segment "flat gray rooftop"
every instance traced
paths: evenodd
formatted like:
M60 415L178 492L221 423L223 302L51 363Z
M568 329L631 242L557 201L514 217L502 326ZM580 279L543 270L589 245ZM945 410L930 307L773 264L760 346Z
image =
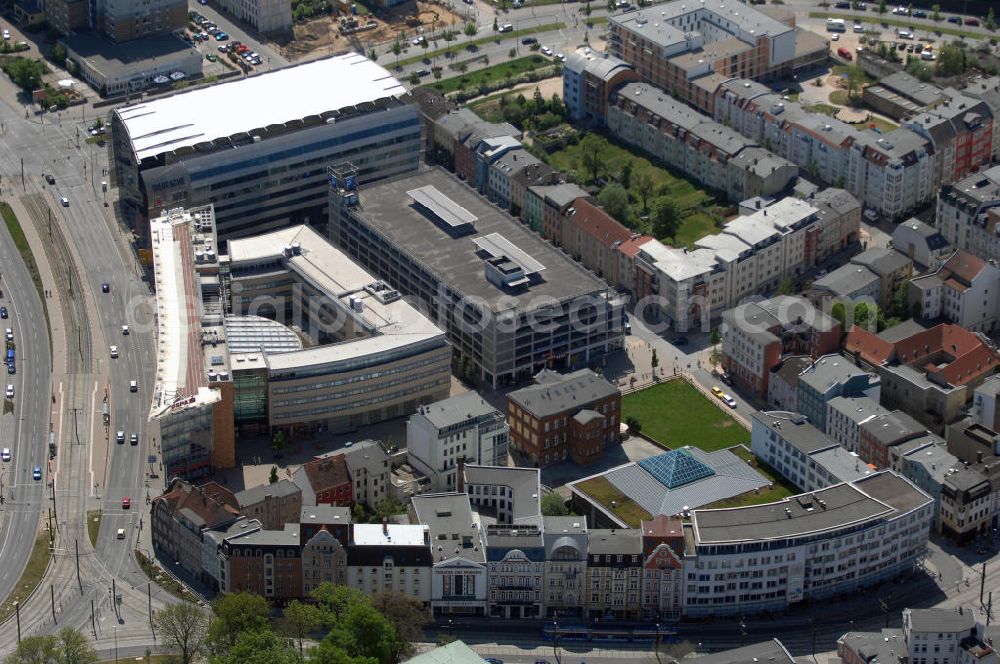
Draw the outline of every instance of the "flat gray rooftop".
M424 265L463 296L480 298L494 311L510 309L513 302L521 312L529 310L529 303L536 298L553 298L562 301L602 292L608 289L608 285L585 270L453 176L440 168L432 168L413 175L361 189L362 215L368 224L389 238L404 252ZM496 232L546 268L528 288L521 290L500 289L485 279L484 260L478 255L474 240ZM455 236L417 210L406 192L429 184L476 217L473 233Z
M838 529L881 516L889 517L894 511L892 507L862 492L848 482L807 494L791 497L774 503L729 509L695 510L692 517L698 544L730 543L789 538ZM819 502L820 498L826 505L825 509Z
M138 74L145 68L186 57L191 55L193 48L171 34L153 36L125 43L117 43L97 33L88 32L65 37L61 39L68 50L87 60L90 65L109 78L119 77L123 74Z

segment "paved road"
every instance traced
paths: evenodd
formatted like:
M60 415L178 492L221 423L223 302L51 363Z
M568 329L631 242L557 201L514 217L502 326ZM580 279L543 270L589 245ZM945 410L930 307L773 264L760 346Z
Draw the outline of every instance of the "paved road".
M53 236L32 243L36 248L49 247L40 257L54 262L48 271L64 301L55 353L60 359L52 384L56 399L56 435L61 442L54 473L59 521L55 558L42 589L21 607L22 627L43 634L68 625L90 631L92 600L99 639L118 631L127 637L150 639L146 578L130 554L139 536L140 514L146 513L144 475L147 454L156 450L145 437L144 424L149 407L155 344L148 321L150 294L109 208L105 208L99 182L106 163L105 150L75 140L81 117L55 125L24 118L23 110L12 97L8 81L0 79L0 120L7 129L0 158L0 173L7 184L15 172L20 185L20 157L24 156L26 177L16 201L28 220L36 218L35 230L47 228L48 214L52 214ZM111 433L117 427L140 435L138 446L107 444L101 418L101 405L106 389L111 410ZM87 509L102 508L104 516L96 549L91 547L85 528ZM17 641L12 620L0 626L0 651ZM42 394L32 401L47 411L51 403L46 356ZM47 445L48 413L44 411L43 430L31 433L40 454ZM109 595L113 578L122 597L119 628ZM35 527L5 520L19 527L14 538L30 546ZM150 594L154 610L172 599L157 588ZM14 261L4 261L4 279L15 279ZM127 512L120 507L124 494L133 497L136 506ZM111 361L107 348L112 342L120 347L120 358ZM53 173L57 184L48 187L40 174ZM48 346L44 333L32 337L33 344ZM18 369L28 379L30 364L26 360ZM80 581L76 572L76 546L80 549ZM115 539L117 528L126 528L126 540ZM3 561L27 559L26 554L10 558L4 550ZM121 324L130 323L132 334L122 335ZM0 569L16 575L16 566L5 564ZM110 294L100 293L101 282L110 284ZM46 584L55 590L55 618L50 593ZM69 207L58 205L61 195L69 198ZM35 353L29 344L23 351L26 358ZM130 392L130 380L137 380L137 392ZM41 500L41 486L38 482L36 502Z
M30 555L41 515L50 504L45 486L51 479L47 448L50 416L50 374L49 337L40 297L10 235L4 225L0 231L0 263L2 269L0 305L7 306L10 318L0 321L0 327L12 329L16 349L16 375L4 375L15 390L12 412L3 414L0 432L0 446L12 449L12 461L0 467L3 501L0 508L0 595L5 598L14 588ZM0 149L0 172L4 173L2 198L10 198L13 183L8 176L16 153ZM43 472L41 481L32 479L32 471L37 465Z

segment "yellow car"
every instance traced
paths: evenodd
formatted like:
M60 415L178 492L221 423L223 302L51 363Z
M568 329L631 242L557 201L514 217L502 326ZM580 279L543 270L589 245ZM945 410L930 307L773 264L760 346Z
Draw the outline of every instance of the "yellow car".
M713 395L716 397L721 399L724 396L724 392L717 386L713 386L711 389Z

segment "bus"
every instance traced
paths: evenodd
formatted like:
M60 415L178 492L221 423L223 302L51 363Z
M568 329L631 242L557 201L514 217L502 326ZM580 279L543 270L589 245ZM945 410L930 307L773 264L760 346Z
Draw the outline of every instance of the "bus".
M829 32L846 32L846 25L844 19L827 18L826 23L826 30Z

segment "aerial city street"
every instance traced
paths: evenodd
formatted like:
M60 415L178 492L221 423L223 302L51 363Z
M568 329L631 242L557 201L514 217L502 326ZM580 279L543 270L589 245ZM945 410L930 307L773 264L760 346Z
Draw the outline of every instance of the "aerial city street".
M0 661L52 662L429 664L803 663L999 664L1000 556L1000 35L992 1L897 5L856 0L255 0L11 0L0 13L0 313L6 381L0 424Z

